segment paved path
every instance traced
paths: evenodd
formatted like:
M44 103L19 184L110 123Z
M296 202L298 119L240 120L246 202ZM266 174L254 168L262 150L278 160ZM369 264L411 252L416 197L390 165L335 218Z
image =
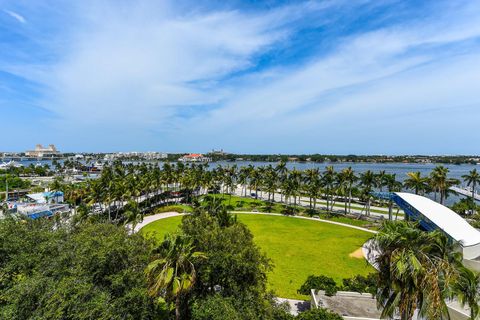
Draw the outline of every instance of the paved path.
M143 221L136 225L134 231L134 233L138 232L139 230L148 224L149 224L155 221L163 219L177 216L181 216L185 215L185 213L171 212L164 212L166 213L161 213L144 217ZM130 224L127 226L130 227Z
M142 228L148 224L155 221L172 217L185 215L185 213L171 212L164 212L166 213L161 213L153 215L146 216L141 223L137 224L134 230L134 233L138 232ZM348 224L327 220L317 218L298 216L287 216L285 217L300 219L310 220L315 221L337 225L351 228L371 233L377 233L377 231L370 230L365 228ZM284 214L274 213L262 213L258 212L238 211L233 211L230 213L241 214L256 214L261 215L280 216L286 216Z

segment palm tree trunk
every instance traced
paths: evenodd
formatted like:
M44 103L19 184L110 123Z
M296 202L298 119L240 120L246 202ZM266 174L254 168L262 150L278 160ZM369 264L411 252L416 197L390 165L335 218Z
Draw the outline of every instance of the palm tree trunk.
M351 213L351 207L352 195L351 190L351 186L350 184L349 191L349 202L348 206L349 207L348 209L350 215Z
M393 219L392 211L393 209L393 204L391 200L389 202L389 211L388 215L389 217L389 221L392 221Z
M180 295L177 295L175 303L175 316L176 320L180 320L181 318L181 311L180 313L181 304Z

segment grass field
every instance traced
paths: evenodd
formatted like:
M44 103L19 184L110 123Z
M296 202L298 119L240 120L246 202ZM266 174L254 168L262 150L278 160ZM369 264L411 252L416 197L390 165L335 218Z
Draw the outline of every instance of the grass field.
M358 274L367 274L373 270L364 259L352 258L348 255L358 249L373 234L354 229L321 222L282 216L254 215L247 214L238 214L238 219L249 227L257 244L272 260L274 264L274 269L269 276L269 288L273 289L278 297L309 299L305 296L299 295L296 291L306 279L308 275L326 275L332 277L340 284L342 279ZM141 232L145 234L156 232L155 237L163 239L164 234L175 230L181 222L181 216L156 221L143 228Z
M245 212L249 212L253 210L256 210L260 212L279 213L285 213L285 205L277 202L269 205L268 206L266 201L250 198L220 194L216 194L217 199L222 199L222 203L231 211ZM372 229L377 229L372 226L372 222L364 220L355 219L341 215L332 214L317 210L315 215L322 219L363 227L369 227ZM298 213L302 215L308 215L307 208L303 207L297 206Z

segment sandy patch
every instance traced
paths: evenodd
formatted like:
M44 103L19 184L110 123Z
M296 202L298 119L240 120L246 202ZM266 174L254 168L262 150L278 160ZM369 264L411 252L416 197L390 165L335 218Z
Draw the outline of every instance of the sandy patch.
M364 257L363 251L361 246L360 248L349 254L349 257L360 259L363 259Z

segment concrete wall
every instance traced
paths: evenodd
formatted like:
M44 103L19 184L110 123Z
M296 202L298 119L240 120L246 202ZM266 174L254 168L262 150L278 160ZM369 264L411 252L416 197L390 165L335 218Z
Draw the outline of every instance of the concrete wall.
M480 272L480 261L474 260L464 259L463 262L464 265L468 268L474 271L479 272Z
M480 257L480 244L476 244L478 245L467 246L469 247L463 247L463 255L465 259L476 259L474 258Z

